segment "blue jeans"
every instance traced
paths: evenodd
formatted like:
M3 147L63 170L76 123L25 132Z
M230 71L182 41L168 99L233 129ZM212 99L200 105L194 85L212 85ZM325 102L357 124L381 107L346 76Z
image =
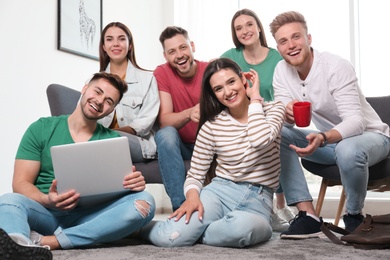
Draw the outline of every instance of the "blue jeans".
M273 191L269 188L248 183L236 183L219 177L215 177L210 184L201 190L200 198L204 208L203 221L198 220L198 211L193 213L188 224L185 223L185 215L178 222L173 219L162 221L152 222L144 227L141 231L141 236L152 243L157 246L168 247L190 246L196 243L200 239L203 244L214 246L227 247L235 247L239 248L253 245L267 241L272 237L272 229L270 225L270 216L272 209Z
M368 167L378 163L389 155L390 145L389 138L378 133L368 132L364 132L363 134L343 139L339 142L334 144L330 144L322 148L318 148L313 154L304 159L323 164L337 164L339 168L342 182L346 195L346 211L350 214L357 214L362 211L367 191L368 177L369 176ZM286 199L288 205L294 205L300 202L312 200L298 155L289 147L290 143L300 147L306 147L308 144L306 137L309 133L318 131L306 129L301 129L290 127L283 127L282 132L281 155L281 169L280 180Z
M190 160L194 149L194 144L189 144L183 143L177 130L174 127L168 126L157 131L155 139L157 145L158 161L163 183L166 191L171 200L173 211L180 207L185 200L183 187L186 176L186 168L185 170L184 160Z
M68 249L78 247L95 245L101 243L109 242L123 238L140 229L154 218L155 206L154 198L148 192L135 192L126 195L116 200L95 207L85 208L77 207L70 211L60 211L46 208L39 203L20 194L16 193L10 193L0 196L0 228L4 229L8 234L16 233L23 236L29 241L31 229L43 235L55 235L62 249ZM149 213L144 217L137 208L137 201L147 201L150 206Z

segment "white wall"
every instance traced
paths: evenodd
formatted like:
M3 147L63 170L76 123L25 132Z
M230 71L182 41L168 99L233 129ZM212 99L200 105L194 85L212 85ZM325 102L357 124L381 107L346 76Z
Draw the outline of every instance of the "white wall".
M79 90L88 77L99 70L98 61L82 57L57 50L57 0L0 0L0 30L1 34L0 49L0 108L2 120L0 128L0 194L10 192L14 159L21 137L29 124L41 117L50 115L49 109L46 97L46 87L51 83L59 83ZM162 30L168 25L173 24L173 0L103 0L103 28L108 22L117 21L125 23L132 31L135 42L137 60L140 65L148 69L153 69L159 64L164 62L162 51L158 38Z
M337 11L344 12L349 1L361 3L360 15L364 18L360 23L360 48L363 82L361 81L363 91L367 96L388 95L386 66L378 66L381 60L386 60L388 56L387 52L382 52L378 55L372 55L372 42L386 42L386 35L377 38L387 21L385 13L388 9L388 0L372 0L367 5L365 1L351 0L340 3L336 11L326 6L335 6L337 0L332 0L333 5L325 5L329 1L323 1L319 12L309 11L311 0L301 0L291 4L289 0L268 1L266 5L261 1L245 0L103 0L103 27L110 22L119 21L129 26L134 36L137 61L143 68L152 69L164 62L162 51L158 38L162 30L169 25L178 25L187 29L196 46L196 59L205 60L217 57L233 46L230 31L231 18L237 9L247 7L257 12L261 19L265 30L268 34L268 26L274 16L288 8L300 11L307 17L310 30L315 36L315 46L323 50L331 51L348 58L344 51L350 41L341 37L349 25ZM57 0L0 0L0 31L1 35L0 48L0 110L3 118L0 128L0 194L10 192L14 158L20 139L29 124L41 117L50 115L45 90L50 83L59 83L79 90L87 78L99 69L98 61L93 60L57 50ZM274 47L273 37L266 35L269 45ZM369 14L375 15L375 19L370 18Z

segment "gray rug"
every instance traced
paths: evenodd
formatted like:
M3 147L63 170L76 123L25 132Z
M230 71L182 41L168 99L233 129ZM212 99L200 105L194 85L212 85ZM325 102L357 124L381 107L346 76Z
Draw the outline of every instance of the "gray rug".
M253 247L241 249L213 247L199 244L190 247L172 248L159 248L137 239L123 239L119 241L95 248L88 249L66 250L61 250L53 251L53 260L94 260L147 259L178 259L182 260L191 259L191 260L200 259L224 260L229 259L281 259L285 260L290 259L296 260L307 259L351 259L355 260L366 259L390 259L390 250L361 250L348 246L342 246L333 244L330 240L324 239L288 240L281 240L278 233L274 233L272 238L267 242Z

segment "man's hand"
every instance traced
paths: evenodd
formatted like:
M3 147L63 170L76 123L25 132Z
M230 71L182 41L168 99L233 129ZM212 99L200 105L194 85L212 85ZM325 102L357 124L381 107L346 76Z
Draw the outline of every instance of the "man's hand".
M60 210L65 211L71 210L77 206L79 200L80 194L73 190L66 192L60 195L58 194L57 187L57 181L55 180L54 179L49 189L48 198L48 205L46 205L46 207Z
M286 108L285 121L290 124L295 124L295 122L293 110L293 104L299 101L295 99L293 101L289 102L286 106Z
M319 134L315 133L311 133L306 136L306 138L309 143L307 147L303 148L301 148L291 144L289 147L293 149L300 157L305 157L310 155L321 145L322 141L322 139Z
M201 221L203 217L204 210L203 205L200 200L198 191L196 189L192 189L187 192L187 198L181 206L174 212L169 216L169 220L170 219L175 217L175 221L179 221L183 215L186 215L185 223L188 224L192 215L194 211L198 211L199 220Z
M136 169L134 165L132 169L134 171L133 172L125 176L123 183L123 186L125 189L129 189L133 191L143 191L146 187L146 183L144 177L140 171L136 171Z
M190 113L190 120L196 123L199 123L200 115L199 102L198 104L191 108Z

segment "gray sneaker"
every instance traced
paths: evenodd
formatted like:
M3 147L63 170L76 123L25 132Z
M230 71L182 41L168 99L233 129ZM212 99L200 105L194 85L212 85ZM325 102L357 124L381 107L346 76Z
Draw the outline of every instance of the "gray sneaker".
M271 226L273 231L276 232L281 232L286 231L289 227L289 223L285 220L279 217L279 215L275 213L272 213L271 216Z
M14 234L10 236L2 229L0 229L0 259L5 260L12 260L16 259L21 260L25 259L38 260L51 260L53 257L49 247L47 246L41 246L35 245L25 239L21 236Z
M41 246L41 243L42 235L35 231L31 231L30 234L30 240L31 240L33 245L36 245Z
M279 217L287 221L288 222L293 219L294 219L296 215L290 207L286 206L284 208L280 209L275 208L274 212L279 215Z

